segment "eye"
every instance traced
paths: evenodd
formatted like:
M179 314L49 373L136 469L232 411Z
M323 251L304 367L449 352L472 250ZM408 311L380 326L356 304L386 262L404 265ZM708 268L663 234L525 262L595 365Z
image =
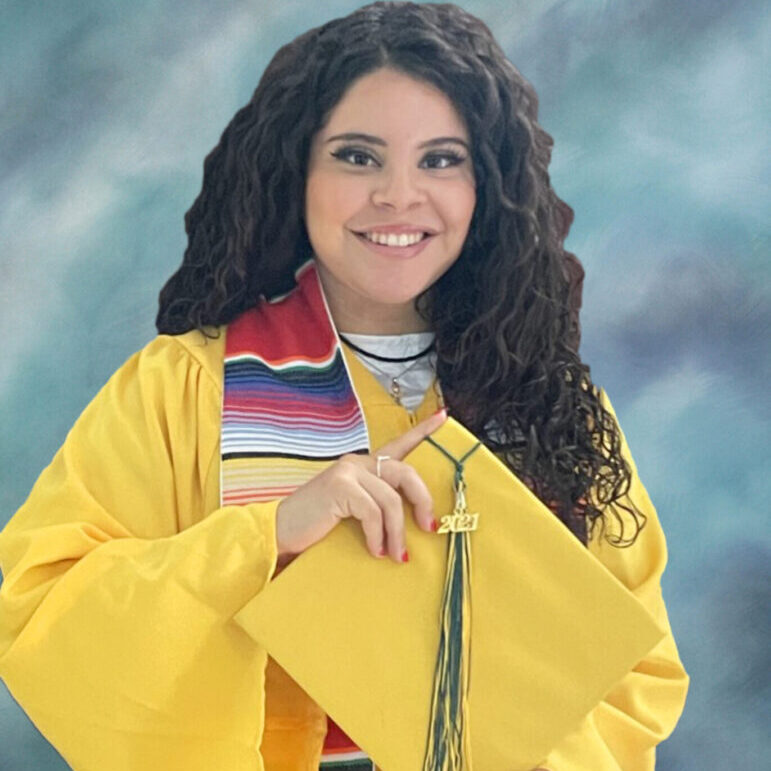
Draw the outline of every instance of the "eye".
M434 161L446 161L445 165L429 166L429 168L440 170L452 167L462 163L466 158L452 151L446 151L439 153L434 153L426 156L425 162Z
M375 165L379 165L374 157L366 150L356 147L343 147L331 153L332 156L353 166L365 167ZM448 149L447 151L431 153L425 157L423 162L427 164L427 168L433 170L442 170L456 166L465 161L465 157ZM367 163L371 161L374 163Z
M371 154L364 150L353 147L344 147L331 153L332 156L355 166L367 166L367 163L358 163L354 160L349 161L345 159L356 159L375 160Z

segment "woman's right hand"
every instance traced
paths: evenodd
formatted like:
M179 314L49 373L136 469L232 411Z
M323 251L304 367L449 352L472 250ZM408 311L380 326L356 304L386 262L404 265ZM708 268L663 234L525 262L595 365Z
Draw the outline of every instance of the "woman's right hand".
M298 488L278 504L276 515L276 533L280 567L328 534L341 520L351 517L360 521L369 552L376 557L388 555L397 562L407 561L403 507L399 489L413 506L416 523L423 531L431 532L436 529L432 496L415 469L402 461L422 440L441 426L447 417L446 411L441 410L368 455L346 454L319 474ZM381 462L381 478L376 475L376 455L388 455L389 459Z

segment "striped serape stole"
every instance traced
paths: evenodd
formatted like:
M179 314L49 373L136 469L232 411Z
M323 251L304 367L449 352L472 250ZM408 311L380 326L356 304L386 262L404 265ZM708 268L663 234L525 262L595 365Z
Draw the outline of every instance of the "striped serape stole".
M360 749L331 718L327 715L327 733L325 738L321 760L319 767L320 771L376 771L377 768L367 754Z
M360 403L352 385L338 337L329 317L313 261L308 261L297 272L298 286L285 296L261 303L244 313L228 325L226 337L221 438L221 497L223 505L270 501L288 495L345 453L369 453L369 438Z
M337 333L331 320L313 259L297 269L297 287L282 297L264 300L229 323L226 334L221 439L221 505L264 502L287 496L346 453L369 453L369 437L360 403L352 385ZM373 771L374 764L330 718L320 768Z

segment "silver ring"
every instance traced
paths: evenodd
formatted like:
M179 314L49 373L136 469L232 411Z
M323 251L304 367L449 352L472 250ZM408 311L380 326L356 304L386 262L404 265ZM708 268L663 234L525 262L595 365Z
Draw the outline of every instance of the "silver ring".
M376 458L376 473L379 478L381 478L381 463L382 461L390 459L390 456L384 455L377 455Z

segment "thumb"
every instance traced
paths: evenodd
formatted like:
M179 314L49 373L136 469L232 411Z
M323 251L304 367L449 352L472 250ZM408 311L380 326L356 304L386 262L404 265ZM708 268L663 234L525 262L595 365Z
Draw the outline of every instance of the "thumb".
M420 422L399 437L388 442L375 451L373 455L387 455L396 460L402 460L429 435L439 428L447 420L447 411L443 408L436 413Z

